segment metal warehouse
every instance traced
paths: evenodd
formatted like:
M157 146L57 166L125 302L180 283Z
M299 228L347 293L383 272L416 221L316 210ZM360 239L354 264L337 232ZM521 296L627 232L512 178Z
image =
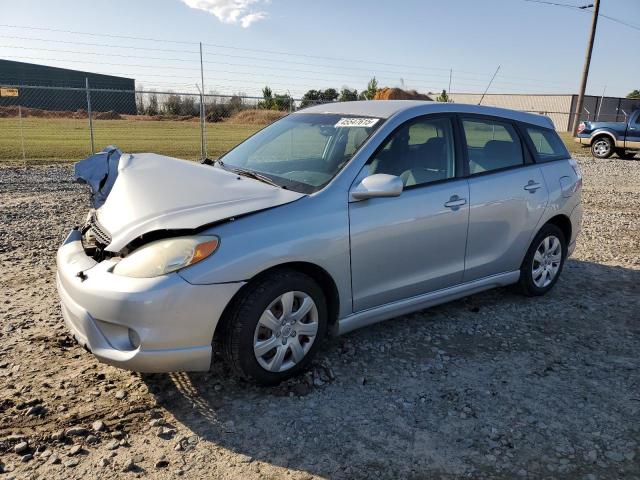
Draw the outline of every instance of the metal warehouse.
M482 100L482 104L485 105L537 113L549 116L554 123L558 131L572 131L573 122L576 114L577 95L569 94L486 94ZM640 107L640 100L615 97L592 96L586 95L584 99L584 105L580 120L618 121L626 121L629 115ZM448 96L456 103L478 104L483 95L478 93L452 93Z
M14 105L45 110L64 111L87 110L87 82L90 89L90 98L92 110L96 112L114 111L121 114L136 114L135 91L135 80L128 78L20 62L0 59L0 86L16 88L4 90L12 92L11 96L1 95L0 105L5 106Z

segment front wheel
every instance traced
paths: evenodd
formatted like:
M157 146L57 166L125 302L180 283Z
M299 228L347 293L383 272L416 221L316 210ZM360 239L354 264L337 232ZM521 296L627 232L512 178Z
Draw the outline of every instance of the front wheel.
M538 296L547 293L556 283L562 270L567 253L566 241L563 233L556 225L546 224L536 235L529 248L521 266L519 286L522 293L528 296Z
M266 275L247 286L223 320L223 351L227 361L239 376L260 385L274 385L297 374L306 368L325 337L328 317L325 297L322 290L313 279L306 275L295 271L284 270Z
M606 136L600 136L595 139L591 146L591 151L593 156L597 158L604 159L609 158L614 152L614 148L613 141L610 137Z

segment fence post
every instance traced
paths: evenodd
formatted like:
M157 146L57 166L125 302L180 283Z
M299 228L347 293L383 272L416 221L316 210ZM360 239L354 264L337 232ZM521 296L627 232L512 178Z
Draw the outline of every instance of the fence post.
M85 82L87 101L87 109L89 124L90 135L91 149L91 153L94 154L95 153L94 140L94 135L92 121L92 114L90 94L88 77L86 77Z
M26 161L26 157L24 141L23 128L21 109L21 104L18 105L19 109L19 124L20 132L21 144L23 160L24 167L26 170L27 165Z
M205 105L205 97L204 76L203 65L202 42L199 43L200 55L201 79L201 109L200 113L201 133L201 159L204 160L207 156L207 149L205 131L205 118L206 114Z

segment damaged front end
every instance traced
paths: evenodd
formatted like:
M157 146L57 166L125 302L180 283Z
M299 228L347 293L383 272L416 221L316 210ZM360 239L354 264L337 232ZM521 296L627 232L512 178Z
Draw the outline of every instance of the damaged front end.
M86 254L98 262L102 261L113 256L112 252L108 252L104 249L111 243L111 235L100 224L97 218L96 211L91 209L84 224L80 229L82 246Z
M151 153L124 153L114 146L109 147L77 163L75 167L75 175L77 180L88 185L91 192L91 209L83 226L79 229L85 254L98 262L115 257L125 257L130 253L148 243L159 239L197 234L220 223L299 200L305 195L232 172L218 166L208 165Z
M80 229L82 245L86 254L98 262L102 261L111 255L105 254L105 249L111 242L112 238L106 229L100 225L95 211L103 205L113 186L118 175L118 166L122 153L116 146L108 146L102 151L92 155L85 159L76 163L74 167L74 173L76 181L87 184L90 190L91 209L84 224Z

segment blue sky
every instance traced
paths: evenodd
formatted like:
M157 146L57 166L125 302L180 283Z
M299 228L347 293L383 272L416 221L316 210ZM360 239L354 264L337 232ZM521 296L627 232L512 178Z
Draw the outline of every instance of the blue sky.
M368 79L375 75L381 86L403 86L425 92L448 88L449 69L453 69L452 91L482 92L497 65L502 65L490 92L539 93L571 93L578 90L591 17L589 12L518 0L407 0L383 1L347 0L118 0L102 1L82 0L0 0L0 57L132 77L143 87L163 90L194 91L199 79L198 41L204 43L205 89L225 93L258 94L265 84L277 92L290 91L295 97L312 88L365 88ZM600 18L587 93L600 95L606 86L606 95L623 96L640 86L639 30ZM640 26L640 0L603 0L602 13ZM579 0L557 0L574 6L586 3ZM53 29L94 34L65 33Z

